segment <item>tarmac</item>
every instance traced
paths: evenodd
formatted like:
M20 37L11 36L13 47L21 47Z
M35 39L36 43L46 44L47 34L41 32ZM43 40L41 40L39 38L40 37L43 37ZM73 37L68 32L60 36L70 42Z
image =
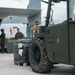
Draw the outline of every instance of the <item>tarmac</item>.
M13 56L13 54L0 54L0 75L38 75L37 73L33 72L31 68L29 67L31 66L25 66L27 67L15 65L13 59L14 61ZM40 75L42 75L42 74L38 74Z
M42 74L37 73L33 72L30 66L25 66L27 67L23 66L19 66L14 64L14 61L13 54L7 54L3 53L5 54L0 54L0 75L75 75L75 67L71 65L66 65L62 64L54 65L54 67L51 71L50 73Z

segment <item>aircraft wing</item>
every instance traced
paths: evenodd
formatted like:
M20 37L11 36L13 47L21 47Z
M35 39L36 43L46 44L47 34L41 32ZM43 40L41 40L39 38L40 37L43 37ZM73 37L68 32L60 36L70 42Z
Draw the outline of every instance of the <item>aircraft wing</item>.
M28 9L24 9L14 8L10 8L0 7L0 20L3 21L1 20L8 16L12 15L13 16L21 16L32 17L39 13L40 12L42 11L40 10Z

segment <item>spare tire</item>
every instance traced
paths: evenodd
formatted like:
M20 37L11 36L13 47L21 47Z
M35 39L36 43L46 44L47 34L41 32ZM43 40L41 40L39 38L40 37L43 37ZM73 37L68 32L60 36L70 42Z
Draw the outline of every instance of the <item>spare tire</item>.
M31 42L29 50L29 59L30 65L33 71L40 73L46 73L50 72L52 65L52 64L49 60L47 56L47 54L44 40L39 38L37 38L36 41Z

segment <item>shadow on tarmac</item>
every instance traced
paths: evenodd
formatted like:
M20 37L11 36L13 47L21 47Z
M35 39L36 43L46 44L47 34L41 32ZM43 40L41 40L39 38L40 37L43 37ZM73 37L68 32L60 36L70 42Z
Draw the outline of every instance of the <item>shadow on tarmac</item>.
M71 65L68 65L60 64L58 65L54 65L54 67L51 71L50 73L44 75L75 75L75 67Z

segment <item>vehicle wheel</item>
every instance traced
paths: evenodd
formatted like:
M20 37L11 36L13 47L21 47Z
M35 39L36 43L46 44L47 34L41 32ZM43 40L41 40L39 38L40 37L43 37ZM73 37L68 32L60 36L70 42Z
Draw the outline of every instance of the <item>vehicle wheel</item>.
M30 65L33 71L40 73L46 73L50 72L52 65L52 64L49 60L47 56L47 54L44 40L37 38L39 39L36 39L35 43L34 41L30 44L29 53L29 59Z

